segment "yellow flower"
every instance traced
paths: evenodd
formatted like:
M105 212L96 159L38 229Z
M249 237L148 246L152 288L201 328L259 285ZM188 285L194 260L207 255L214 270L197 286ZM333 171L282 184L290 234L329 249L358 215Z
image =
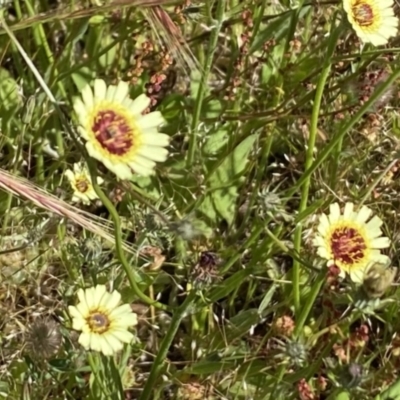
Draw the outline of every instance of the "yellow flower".
M342 215L338 203L335 203L330 206L330 215L321 214L318 227L318 233L314 239L314 245L318 247L318 254L323 258L328 259L328 266L335 265L340 269L342 273L348 273L351 279L355 282L361 283L368 268L373 264L377 262L384 264L390 261L386 255L381 254L380 249L389 247L391 241L386 237L382 237L382 232L380 228L383 223L381 219L375 216L371 219L372 210L363 205L358 212L354 212L354 205L351 203L346 203Z
M105 81L96 78L93 90L88 84L82 91L82 98L75 99L74 108L80 124L79 129L80 134L86 141L86 147L89 155L101 162L121 179L131 179L133 172L146 176L152 174L156 163L165 161L168 155L166 147L169 143L169 136L158 132L158 126L164 122L162 115L157 111L142 116L143 111L149 106L150 100L144 93L132 101L128 93L129 87L126 82L120 81L117 86L111 85L107 87Z
M69 306L69 312L72 318L72 325L73 329L80 331L79 343L87 350L92 350L100 352L107 356L112 355L122 349L124 343L129 343L134 338L133 334L128 331L128 328L137 324L137 315L133 313L129 304L118 305L122 296L116 290L111 293L107 292L105 285L98 285L85 290L81 289L78 292L79 302L77 306Z
M397 35L398 25L398 18L394 16L393 5L393 0L343 0L343 6L349 21L359 38L365 43L369 42L376 46L387 44L389 38Z
M74 191L72 199L73 202L82 202L85 204L90 204L90 201L99 198L93 188L91 178L88 170L84 164L75 163L73 171L68 169L64 172L69 181ZM100 177L97 177L98 184L102 184L104 180Z

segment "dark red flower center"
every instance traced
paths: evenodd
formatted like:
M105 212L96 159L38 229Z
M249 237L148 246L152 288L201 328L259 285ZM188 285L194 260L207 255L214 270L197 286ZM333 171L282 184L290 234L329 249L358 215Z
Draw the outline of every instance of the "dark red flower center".
M133 146L133 140L132 129L128 124L124 117L111 110L99 111L92 126L92 129L100 145L110 153L118 156L122 156L128 152Z
M353 16L357 23L361 26L369 26L373 24L374 20L374 16L372 7L370 5L360 2L362 3L357 3L353 6L352 10L353 12Z
M94 312L87 318L87 322L91 330L98 333L102 333L108 330L110 323L108 317L104 314L100 312Z
M364 239L356 229L346 227L342 227L335 230L331 236L330 241L331 249L333 254L334 260L340 262L344 264L355 264L365 256L365 251L367 247Z

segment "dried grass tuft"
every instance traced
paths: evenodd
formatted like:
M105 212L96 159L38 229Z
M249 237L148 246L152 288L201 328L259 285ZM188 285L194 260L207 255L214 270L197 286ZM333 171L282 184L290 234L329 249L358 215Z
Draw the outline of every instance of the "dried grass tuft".
M83 228L101 237L111 243L116 242L112 232L112 228L107 220L106 220L77 208L58 198L50 194L43 189L22 178L13 175L0 168L0 187L8 192L31 201L37 206L53 213L61 217L67 218L74 222ZM124 243L124 250L131 252L136 252L135 248L127 243Z

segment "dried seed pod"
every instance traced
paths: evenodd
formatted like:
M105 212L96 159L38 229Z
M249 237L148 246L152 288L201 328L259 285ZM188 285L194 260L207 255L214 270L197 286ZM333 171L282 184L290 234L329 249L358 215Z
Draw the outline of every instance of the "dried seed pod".
M398 267L388 267L384 264L376 263L369 268L365 278L363 282L363 289L367 296L373 299L378 298L383 296L386 291L392 284L396 276L398 271Z

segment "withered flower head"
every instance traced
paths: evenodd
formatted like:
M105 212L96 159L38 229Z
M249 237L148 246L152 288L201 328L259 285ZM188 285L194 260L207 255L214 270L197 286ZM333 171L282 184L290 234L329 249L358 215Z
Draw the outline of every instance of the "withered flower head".
M34 321L27 333L26 339L28 351L36 358L43 359L49 359L57 353L61 345L62 339L58 323L49 318L41 318Z
M88 237L83 240L80 247L80 250L85 259L85 260L90 261L96 260L101 256L102 252L102 245L100 241L96 238L94 237Z
M299 365L303 365L306 362L307 358L307 350L304 344L300 342L296 341L288 341L286 345L285 351L286 355L289 360L291 364L301 366Z
M345 366L341 372L339 378L340 384L344 387L348 389L355 388L360 385L363 379L364 369L362 365L355 363L351 363Z
M214 252L208 251L203 251L200 255L198 263L194 266L191 273L193 280L194 286L200 289L205 286L211 285L211 284L220 279L218 267L221 262L218 256Z
M205 400L209 399L208 394L208 392L207 387L197 382L191 382L186 384L185 384L180 387L177 392L177 398L184 400Z

